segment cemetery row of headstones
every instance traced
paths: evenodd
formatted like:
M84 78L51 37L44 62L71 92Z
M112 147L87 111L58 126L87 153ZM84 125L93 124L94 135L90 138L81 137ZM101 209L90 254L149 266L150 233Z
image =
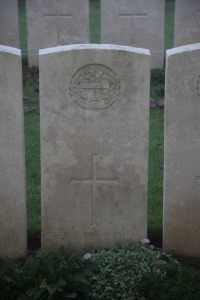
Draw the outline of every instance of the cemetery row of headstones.
M148 137L150 66L150 50L125 46L87 44L63 46L41 50L40 55L41 175L41 191L42 249L46 251L55 251L62 245L71 253L75 251L88 251L95 248L106 248L117 241L139 241L147 236ZM200 71L197 63L200 59L200 43L167 50L166 73L165 143L163 247L166 252L174 252L181 255L200 256L200 166L199 162L200 128ZM0 185L0 257L8 256L17 257L26 255L26 212L22 93L21 57L19 49L1 46L0 51L0 166L1 170Z
M150 49L151 55L151 68L162 68L164 63L164 30L165 8L165 0L101 0L101 44L114 44L138 47ZM89 41L89 0L26 0L28 43L28 56L29 66L38 66L38 53L40 49L62 45L88 43ZM178 46L200 42L200 5L199 0L175 0L175 26L174 47ZM19 42L17 0L2 0L0 14L0 44L19 48Z

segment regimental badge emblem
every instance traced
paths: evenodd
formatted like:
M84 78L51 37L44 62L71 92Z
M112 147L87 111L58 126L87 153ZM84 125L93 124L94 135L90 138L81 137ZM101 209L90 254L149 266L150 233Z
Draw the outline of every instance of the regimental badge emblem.
M84 109L97 110L104 110L110 107L115 102L120 91L120 83L118 78L114 71L104 65L98 64L89 64L79 69L72 77L70 82L69 91L72 98L75 103Z

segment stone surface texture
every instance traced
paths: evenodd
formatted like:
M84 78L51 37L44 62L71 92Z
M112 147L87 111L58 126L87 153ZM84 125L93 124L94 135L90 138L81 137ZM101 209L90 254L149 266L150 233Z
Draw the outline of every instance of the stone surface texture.
M56 251L60 245L64 245L67 251L88 251L95 248L102 248L111 246L113 242L130 240L137 241L145 237L147 233L147 205L148 125L149 103L150 54L148 50L129 47L102 45L73 45L41 50L40 55L41 126L41 169L42 207L42 249L46 251Z
M150 49L151 55L151 68L163 68L164 60L164 22L165 0L101 0L101 42L104 43L124 45L139 47Z
M175 19L174 40L174 45L175 47L180 46L191 44L198 43L200 42L200 29L199 31L200 25L200 1L198 0L176 0L175 3Z
M179 255L190 256L200 256L200 241L199 237L200 233L200 157L200 71L197 63L200 59L200 44L194 44L194 45L178 47L167 51L166 70L165 121L165 145L164 150L165 154L164 173L164 242L164 251L169 252L174 252Z
M40 49L62 45L72 44L87 43L89 42L89 0L26 0L27 14L28 47L28 56L29 66L38 66L39 60L38 58Z
M27 241L26 218L25 178L24 144L23 127L22 91L22 81L21 58L20 50L13 48L4 46L0 46L0 88L1 92L0 97L0 102L1 106L0 113L0 170L1 168L0 182L0 257L3 258L7 256L16 258L25 256L26 254Z
M7 45L5 46L15 47L19 48L19 30L18 9L18 1L16 0L0 0L0 45Z

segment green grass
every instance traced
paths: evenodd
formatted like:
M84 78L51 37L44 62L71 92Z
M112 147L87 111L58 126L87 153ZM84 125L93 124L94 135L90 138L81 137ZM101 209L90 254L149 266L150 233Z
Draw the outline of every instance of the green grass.
M35 114L29 114L25 116L25 121L24 119L25 129L25 133L26 167L26 171L27 193L27 203L28 221L27 226L28 224L28 234L31 235L40 234L40 209L41 205L40 196L40 141L39 132L40 120L39 115Z
M149 155L149 190L148 213L148 227L149 237L161 239L162 231L162 220L163 166L163 110L161 109L150 110L150 132ZM39 115L35 114L25 115L25 130L26 152L27 191L28 223L28 230L29 236L37 234L39 237L40 233L40 160L39 125ZM26 26L24 1L21 0L19 5L20 17L21 45L23 49L24 61L23 73L24 77L24 92L25 98L24 105L34 107L39 104L38 77L38 70L34 69L28 70L26 63L27 44L26 35ZM99 43L100 39L100 2L97 0L92 0L90 7L90 27L91 25L90 39L92 43ZM165 47L170 47L173 43L173 32L172 28L174 3L170 1L167 1L166 6L166 30ZM155 70L152 72L151 89L151 96L158 101L161 97L158 92L158 90L164 87L164 70Z
M23 63L27 63L27 37L26 20L26 9L25 2L23 0L19 0L19 21L20 39L20 46L22 51Z
M94 0L89 2L91 3L90 7L90 42L93 43L100 43L101 38L100 35L100 1L98 0Z
M168 49L173 48L174 32L174 10L175 2L173 1L167 1L166 4L165 22L165 47L164 45L165 50Z
M150 111L150 128L149 137L150 141L149 146L149 179L148 186L149 184L148 193L148 233L149 237L157 238L161 239L162 233L162 207L163 185L163 139L164 113L162 109L155 109Z

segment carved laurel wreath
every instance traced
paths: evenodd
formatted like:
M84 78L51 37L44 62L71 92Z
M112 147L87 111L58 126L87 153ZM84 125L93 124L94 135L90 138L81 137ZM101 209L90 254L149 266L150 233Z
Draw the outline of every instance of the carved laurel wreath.
M71 97L75 98L78 96L82 98L86 101L90 101L90 99L92 96L92 92L90 89L86 90L82 89L80 85L84 82L89 83L100 83L105 82L107 83L109 87L104 89L99 89L99 91L97 87L95 95L97 101L104 101L109 98L112 97L112 98L118 95L120 90L120 84L119 80L114 72L109 68L103 65L98 64L94 64L92 65L87 65L78 70L72 77L69 88L69 90Z

